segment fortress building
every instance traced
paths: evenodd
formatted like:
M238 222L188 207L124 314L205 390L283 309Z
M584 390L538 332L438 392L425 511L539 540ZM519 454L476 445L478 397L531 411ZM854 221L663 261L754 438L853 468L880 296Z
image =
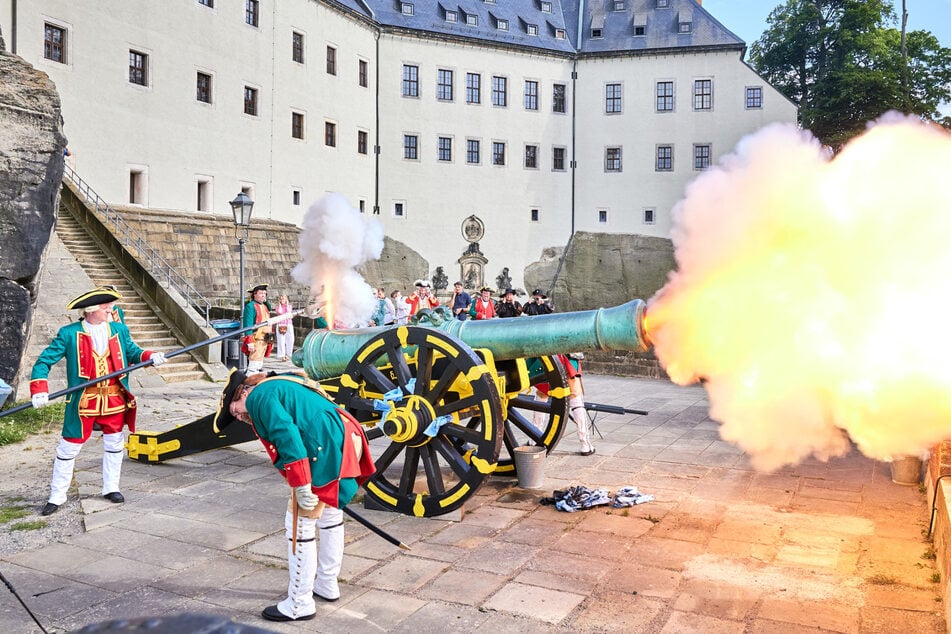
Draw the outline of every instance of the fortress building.
M441 265L451 278L478 273L490 284L505 266L516 286L522 285L524 267L539 258L544 247L563 247L575 231L668 236L672 210L690 180L732 149L740 138L774 121L795 123L797 109L742 61L746 44L694 0L303 0L0 0L0 25L7 48L50 75L59 90L72 160L79 175L110 203L231 216L228 202L243 190L256 201L255 216L299 224L310 203L329 191L340 192L367 215L380 219L387 234L423 255L431 273Z

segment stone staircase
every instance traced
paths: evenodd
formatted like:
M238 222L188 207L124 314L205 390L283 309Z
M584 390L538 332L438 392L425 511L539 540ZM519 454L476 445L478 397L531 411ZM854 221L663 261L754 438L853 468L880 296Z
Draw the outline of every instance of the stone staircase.
M138 294L122 272L104 252L77 220L66 210L61 209L56 222L56 234L95 285L113 285L124 298L117 303L123 308L125 322L133 339L140 347L167 353L181 347L180 343L147 303ZM206 375L199 364L187 353L170 358L167 363L154 370L168 383L206 379Z

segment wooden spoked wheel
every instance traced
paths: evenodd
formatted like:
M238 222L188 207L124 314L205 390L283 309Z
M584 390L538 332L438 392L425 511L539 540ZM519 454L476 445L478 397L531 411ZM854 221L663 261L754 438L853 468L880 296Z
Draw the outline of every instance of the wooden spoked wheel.
M519 394L514 398L509 400L504 423L503 448L495 473L504 476L517 476L514 458L514 448L528 444L545 446L548 454L552 451L561 439L568 419L568 407L569 393L567 377L561 361L555 356L527 359L530 383L533 388L541 384L547 384L549 396L547 401L537 401L532 392Z
M466 344L447 334L425 327L402 326L380 332L359 349L340 378L335 400L367 427L367 436L371 441L386 436L390 442L376 460L377 473L364 485L369 499L383 507L409 515L430 517L456 510L478 489L495 469L501 445L502 408L494 377L494 369L486 365Z

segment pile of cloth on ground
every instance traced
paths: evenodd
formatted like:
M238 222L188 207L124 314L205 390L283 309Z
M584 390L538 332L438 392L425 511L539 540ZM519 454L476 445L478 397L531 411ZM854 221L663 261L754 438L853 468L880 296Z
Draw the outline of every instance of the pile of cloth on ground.
M626 486L619 489L612 495L605 489L599 488L593 489L583 486L574 486L566 489L553 491L553 497L543 497L539 502L544 505L554 505L556 509L566 512L571 512L609 505L614 508L624 508L652 501L655 499L653 495L641 493L635 486Z

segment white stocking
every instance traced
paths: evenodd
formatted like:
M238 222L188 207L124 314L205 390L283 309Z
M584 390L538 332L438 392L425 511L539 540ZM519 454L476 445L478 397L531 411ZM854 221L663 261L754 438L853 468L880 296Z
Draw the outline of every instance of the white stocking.
M102 467L103 483L102 494L105 495L109 493L120 491L119 484L124 451L124 436L122 432L109 434L104 433L102 437L103 443L103 452Z
M286 616L296 619L316 613L316 607L313 596L314 582L317 566L317 547L315 539L315 528L317 520L301 516L297 518L297 530L296 553L293 541L293 515L289 510L285 517L285 530L288 541L288 568L289 574L288 597L276 605L277 609Z
M65 503L68 489L72 480L75 460L83 445L79 443L69 442L65 439L61 439L56 451L56 455L51 482L51 493L48 501L53 504L60 505Z
M580 445L580 450L583 454L594 449L591 439L591 432L592 424L585 409L583 397L576 396L572 396L569 401L572 417L577 427L577 433Z
M317 521L320 530L319 541L318 566L314 591L323 598L331 600L337 599L340 595L337 577L341 570L344 551L345 532L343 522L343 513L340 509L327 506Z

